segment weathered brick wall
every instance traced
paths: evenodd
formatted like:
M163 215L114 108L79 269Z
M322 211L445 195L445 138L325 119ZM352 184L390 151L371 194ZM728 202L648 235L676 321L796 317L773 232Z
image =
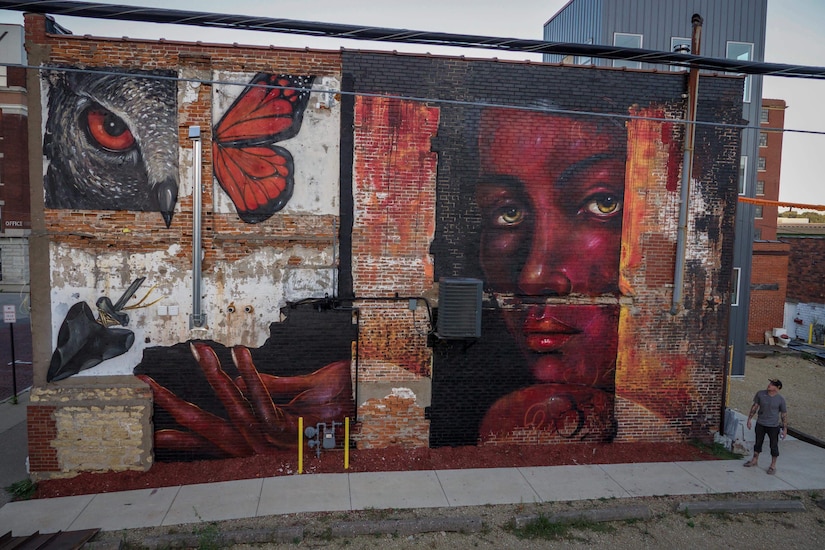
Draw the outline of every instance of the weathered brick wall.
M783 236L782 240L790 245L790 254L788 260L787 298L794 301L820 304L825 303L825 278L821 277L825 267L825 239L817 237L795 237Z
M97 472L134 470L147 471L153 463L152 444L152 394L147 386L133 377L116 377L91 380L73 379L66 384L32 389L27 412L27 426L29 442L30 472L35 479L72 476L82 471Z
M141 347L178 345L176 353L187 354L181 343L195 338L259 347L287 301L307 298L310 306L343 308L359 327L352 376L358 416L354 439L363 447L477 444L481 419L499 397L533 385L500 313L507 308L486 288L480 341L446 341L433 334L438 280L444 277L482 277L479 256L480 213L475 196L479 161L479 128L483 109L491 107L558 108L615 116L599 128L611 137L628 135L620 273L615 292L558 298L565 305L589 304L618 316L618 355L602 406L615 421L618 441L707 439L720 420L737 170L738 135L734 128L698 130L686 248L684 297L672 308L681 162L684 75L408 55L315 51L45 35L41 16L27 16L27 40L48 65L166 71L177 76L177 127L180 173L178 206L170 229L156 212L45 209L42 218L53 288L64 299L50 310L53 333L75 288L87 302L101 295L113 296L147 270L170 305L178 303L186 314L191 263L193 194L191 125L202 128L203 182L212 182L212 129L218 116L215 76L266 72L337 77L344 87L337 110L341 126L332 160L340 169L339 211L283 211L259 224L241 223L217 185L204 184L203 249L209 324L205 330L190 330L185 315L159 320L153 311L137 310L131 313ZM99 378L46 385L43 363L36 365L37 401L31 410L32 462L43 475L70 470L145 467L151 446L141 403L149 397L144 385L117 381L109 388L82 389ZM735 124L741 116L741 79L708 78L703 81L699 118ZM97 464L67 441L79 435L75 424L92 416L116 425L122 418L135 427L136 440L111 431L111 439L125 438L125 448L96 442L105 459ZM289 336L289 347L323 351L324 342L306 326ZM571 209L613 208L615 197L599 191ZM559 435L514 433L505 441L559 443ZM280 342L271 342L261 363L282 361ZM51 350L54 335L40 334L35 344ZM610 343L592 342L594 354L611 353ZM187 372L198 376L198 363L188 358ZM221 348L219 361L229 370L228 350ZM343 303L323 294L335 290L346 298ZM321 187L316 200L328 199L331 188ZM316 164L330 164L330 155L317 155ZM302 376L313 371L292 369L288 375ZM194 393L210 393L204 382Z
M208 288L217 294L206 296L223 313L232 300L231 293L220 294L222 279L230 278L226 266L243 259L253 258L275 247L282 253L266 269L280 274L301 269L318 269L318 264L330 264L336 228L340 225L335 215L286 214L257 225L239 223L236 213L222 213L213 210L215 186L209 184L212 180L212 81L214 71L273 71L304 74L340 74L340 59L336 53L293 50L275 50L265 47L210 46L173 42L95 39L88 37L45 36L32 32L29 40L48 42L49 60L54 65L147 70L170 70L201 83L179 83L179 143L184 155L191 154L192 142L188 137L189 126L201 126L203 162L202 172L204 213L202 241L204 253L203 268ZM192 215L191 173L182 168L178 204L172 226L167 229L157 213L117 211L79 211L46 209L45 222L53 247L80 250L99 256L115 250L121 253L148 255L162 252L170 279L159 284L160 292L180 284L174 279L191 269ZM153 343L172 344L186 332L188 320L182 314L179 319L168 320L152 339ZM114 294L149 267L133 264L129 272L112 273L117 282L110 291ZM266 336L266 328L272 319L261 315L255 334L246 334L239 340L250 345L259 345ZM235 335L219 330L213 337L222 340L234 339ZM273 316L282 303L267 308ZM169 321L179 325L168 333ZM174 334L175 338L165 340L164 333ZM181 310L186 311L187 304L181 300ZM180 102L186 93L190 101ZM268 313L259 305L259 314Z
M470 237L478 233L479 215L473 199L477 158L473 158L478 115L489 104L553 105L571 109L613 112L622 101L639 105L636 115L674 120L653 125L623 121L645 149L629 149L624 224L622 298L599 298L596 302L621 306L619 357L616 369L616 417L619 440L681 440L692 437L706 438L718 425L721 408L732 241L725 236L732 232L738 137L734 129L698 130L686 248L684 293L675 311L671 313L681 173L683 130L677 119L682 116L683 77L645 75L519 64L344 53L344 69L356 92L449 99L465 105L439 104L441 124L431 146L439 155L435 238L432 247L436 280L445 276L483 277L478 266L478 244ZM433 340L433 398L426 413L431 422L430 445L477 443L479 422L496 398L531 382L516 366L519 352L506 341L506 329L495 320L495 302L483 320L483 340L472 344ZM699 119L737 121L740 81L707 79L700 101ZM546 441L539 434L515 433L507 441ZM647 105L663 105L658 110L646 109Z
M790 244L779 242L754 242L753 248L750 303L748 330L748 341L754 343L765 343L764 332L783 327L784 321L784 310L788 279L788 264L790 249Z

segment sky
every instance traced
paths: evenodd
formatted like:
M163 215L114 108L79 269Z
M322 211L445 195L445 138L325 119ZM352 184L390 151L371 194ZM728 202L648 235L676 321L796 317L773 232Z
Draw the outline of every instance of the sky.
M566 4L567 0L336 0L202 0L195 2L174 0L114 0L104 3L283 18L298 20L513 38L542 39L543 24ZM785 127L787 131L784 136L780 190L781 201L825 206L825 109L821 106L825 93L825 81L793 78L764 77L763 97L786 100L787 104ZM85 35L177 40L319 48L336 50L340 48L413 52L541 61L541 55L391 43L382 43L259 32L210 29L187 26L147 24L56 16L56 21L77 35ZM765 62L825 67L825 3L821 0L768 0ZM22 23L22 12L0 11L0 23Z

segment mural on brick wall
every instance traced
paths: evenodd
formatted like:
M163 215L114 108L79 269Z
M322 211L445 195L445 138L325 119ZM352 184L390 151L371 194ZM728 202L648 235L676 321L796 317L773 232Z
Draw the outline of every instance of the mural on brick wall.
M86 302L77 302L70 308L59 329L56 346L51 358L47 375L47 382L58 381L93 367L104 361L125 354L132 346L135 339L134 332L126 328L129 324L128 310L151 306L161 299L147 303L150 291L134 304L129 303L146 278L140 277L134 281L115 303L107 296L100 297L96 302L98 313L97 319Z
M178 147L175 73L167 71L135 71L68 68L42 71L43 97L47 99L43 148L48 164L44 179L46 208L66 209L158 211L169 228L178 195Z
M252 78L222 115L213 130L213 167L216 180L232 202L240 219L248 223L258 223L266 220L285 206L292 196L295 172L293 156L287 148L276 143L295 137L300 130L315 77L278 74L259 73ZM220 85L217 94L231 94L235 86Z
M614 434L613 407L618 319L618 275L625 173L626 139L622 124L588 117L490 108L483 110L479 127L479 169L475 197L481 216L479 261L488 287L501 308L502 319L534 383L498 399L484 415L478 433L483 441L505 435L517 438L520 429L539 430L561 439L610 440ZM608 305L596 303L593 297L614 297ZM579 304L568 299L572 296L583 299Z
M451 342L436 342L430 442L433 446L493 442L611 441L616 433L614 406L619 317L619 273L628 143L624 120L565 112L544 103L531 110L497 107L479 108L468 117L475 140L465 145L460 184L454 186L473 226L462 230L465 253L471 256L455 274L482 278L488 299L482 319L483 339L466 350Z
M659 326L672 326L673 333L724 326L720 289L726 288L723 271L718 270L723 242L720 224L732 218L715 184L695 185L693 201L699 206L691 228L714 254L714 265L702 247L688 263L690 305L684 315L667 317L665 306L649 306L653 299L670 299L664 283L656 283L660 270L671 280L675 240L682 143L681 126L669 121L682 117L684 82L678 74L656 79L657 86L643 85L651 75L447 60L397 59L383 74L373 70L374 63L388 63L384 58L345 54L345 74L351 74L356 93L450 99L427 104L439 108L437 134L420 154L438 153L436 232L431 248L436 277L471 277L483 280L482 338L474 341L451 341L433 337L432 400L426 408L430 446L496 443L560 443L574 441L611 441L623 436L620 414L632 411L661 437L676 437L711 418L694 405L710 398L698 394L719 381L718 345L696 346L688 361L680 343L671 355L647 350L644 339ZM696 179L720 185L735 178L735 145L723 129L702 129L697 138ZM721 102L704 106L705 120L736 119L736 87L732 84ZM356 144L356 159L374 154L368 140ZM644 271L655 257L668 267ZM661 236L661 254L645 256ZM370 175L354 173L355 182Z
M143 361L135 368L135 374L151 386L155 402L153 417L156 458L160 460L180 460L247 456L261 452L298 448L298 417L303 418L304 427L321 424L341 426L347 417L353 418L355 409L350 369L353 344L357 336L351 310L330 308L331 303L323 301L283 309L286 321L271 324L271 337L259 349L240 346L227 347L212 341L193 341L172 346L145 349Z

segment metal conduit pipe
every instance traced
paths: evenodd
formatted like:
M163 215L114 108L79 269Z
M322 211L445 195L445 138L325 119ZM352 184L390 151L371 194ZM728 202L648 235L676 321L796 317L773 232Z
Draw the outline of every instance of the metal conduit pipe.
M202 159L200 126L189 126L189 137L193 142L193 165L194 171L193 192L193 220L192 253L193 257L192 272L192 279L193 307L190 319L190 329L203 327L206 318L201 312L202 260L201 225L202 195L201 169Z
M678 223L676 256L671 314L676 315L682 306L686 252L687 230L693 163L696 113L698 101L698 88L699 68L692 66L689 73L687 107L685 118L686 131L682 173L682 183L680 193L680 207ZM701 32L703 19L699 14L694 14L692 18L693 30L691 44L691 54L700 55Z

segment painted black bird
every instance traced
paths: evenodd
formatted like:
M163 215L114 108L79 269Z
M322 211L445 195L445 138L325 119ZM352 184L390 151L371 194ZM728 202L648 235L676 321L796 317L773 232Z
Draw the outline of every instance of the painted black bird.
M48 99L48 108L44 139L44 153L49 162L44 184L46 206L50 208L159 211L169 228L178 194L178 151L176 89L175 80L155 78L151 76L171 76L167 72L120 74L110 71L105 73L73 70L50 70L42 72Z

